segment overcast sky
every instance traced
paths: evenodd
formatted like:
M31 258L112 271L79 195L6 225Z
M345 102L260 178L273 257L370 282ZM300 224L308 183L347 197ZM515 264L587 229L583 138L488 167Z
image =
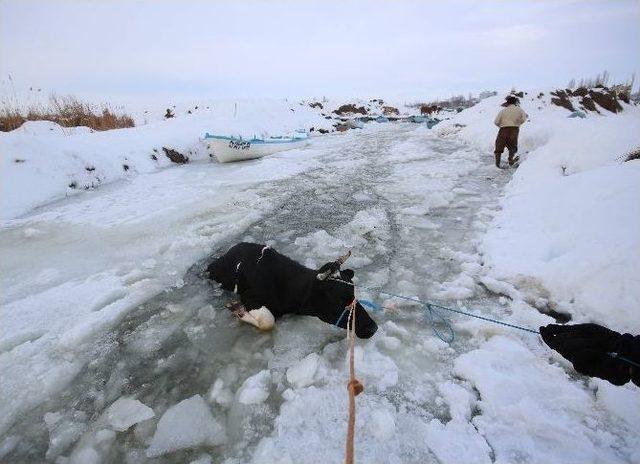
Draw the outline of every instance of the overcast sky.
M568 0L536 1L263 1L60 1L0 0L0 72L5 92L10 74L17 89L34 86L50 91L100 97L212 97L387 96L442 96L493 89L563 86L572 78L593 76L607 68L614 78L625 79L640 71L640 1L572 1Z

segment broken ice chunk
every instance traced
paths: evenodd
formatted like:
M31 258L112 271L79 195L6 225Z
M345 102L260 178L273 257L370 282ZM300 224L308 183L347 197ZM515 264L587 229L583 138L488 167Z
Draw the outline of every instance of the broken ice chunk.
M319 364L320 358L316 353L311 353L296 364L288 369L286 373L287 381L292 385L298 388L306 387L312 383Z
M271 376L269 370L264 370L255 375L246 379L238 391L237 395L239 403L248 404L258 404L264 402L268 397L270 392Z
M121 432L125 431L133 425L151 418L155 416L153 410L136 399L121 397L108 408L106 415L107 421L113 430Z
M188 448L193 448L205 445L212 446L220 445L226 441L226 433L222 424L214 418L205 401L200 395L195 395L169 408L160 419L157 428L147 452L147 457L155 457L178 450Z

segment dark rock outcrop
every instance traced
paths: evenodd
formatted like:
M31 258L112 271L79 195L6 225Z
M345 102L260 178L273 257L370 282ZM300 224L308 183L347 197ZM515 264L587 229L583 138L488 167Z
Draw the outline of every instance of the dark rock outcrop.
M367 114L367 111L365 107L361 106L362 107L357 107L353 104L346 104L341 106L336 110L333 113L340 115L347 114L352 114L357 113L365 115Z
M615 92L609 90L604 88L600 90L590 90L589 95L593 101L603 108L613 113L617 113L623 110L622 106L620 104L617 99Z
M585 97L588 93L588 89L584 87L580 87L574 90L573 89L572 95L575 96Z
M638 148L628 153L625 159L625 163L626 162L634 160L640 160L640 148Z
M316 108L323 109L323 107L322 103L318 102L314 102L309 104L309 106L312 108Z
M568 95L565 90L557 90L551 93L552 96L551 101L552 104L562 107L572 112L576 110L568 97Z
M594 101L590 98L591 97L584 95L580 101L580 103L584 108L585 109L589 111L599 112L596 107Z
M390 106L383 106L383 114L388 116L389 115L399 115L399 111L397 108Z
M173 162L177 164L185 164L189 162L189 158L185 156L177 151L173 149L162 147L162 149L167 157L168 158Z

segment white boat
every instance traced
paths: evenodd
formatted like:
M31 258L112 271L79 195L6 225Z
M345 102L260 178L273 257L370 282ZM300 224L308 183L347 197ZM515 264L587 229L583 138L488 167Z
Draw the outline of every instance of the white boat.
M241 137L235 137L215 135L206 133L203 140L208 150L209 154L215 156L219 163L223 163L260 158L267 155L304 146L308 141L308 135L297 130L295 135L290 137L286 136L276 136L265 138L257 138L245 139Z

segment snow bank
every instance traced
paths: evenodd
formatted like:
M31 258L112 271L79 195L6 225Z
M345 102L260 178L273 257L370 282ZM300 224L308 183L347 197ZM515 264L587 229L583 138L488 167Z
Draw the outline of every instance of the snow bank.
M0 134L0 150L3 154L0 176L2 186L0 211L2 220L14 218L42 204L114 181L133 177L137 174L152 172L170 165L171 161L165 156L162 147L174 149L193 160L200 160L208 158L200 139L206 132L230 135L241 135L245 137L290 134L299 129L322 128L333 129L332 124L313 109L305 105L292 105L285 101L267 100L240 103L218 102L208 110L136 127L102 132L93 132L87 128L63 128L54 123L46 121L28 122L15 131Z
M471 422L492 445L496 462L556 462L561 455L562 462L619 462L620 458L613 449L594 444L594 437L602 426L599 422L593 396L583 389L580 383L572 381L560 366L548 363L544 357L526 348L518 341L502 336L495 336L479 349L462 355L455 361L455 374L472 381L480 396L478 404L481 414L473 418ZM541 414L540 411L553 411L553 414Z
M585 119L567 117L571 112L549 103L548 92L526 94L520 103L531 119L522 127L519 146L522 160L506 190L501 203L502 211L498 214L481 247L492 276L500 280L507 280L538 295L549 291L555 303L574 316L574 321L596 321L619 330L640 332L640 276L637 272L640 260L640 161L623 162L624 155L640 145L640 108L622 103L623 111L617 115L600 108L600 114L590 112ZM443 124L439 129L440 136L448 137L456 134L491 157L496 130L493 121L503 97L497 96L485 100Z

